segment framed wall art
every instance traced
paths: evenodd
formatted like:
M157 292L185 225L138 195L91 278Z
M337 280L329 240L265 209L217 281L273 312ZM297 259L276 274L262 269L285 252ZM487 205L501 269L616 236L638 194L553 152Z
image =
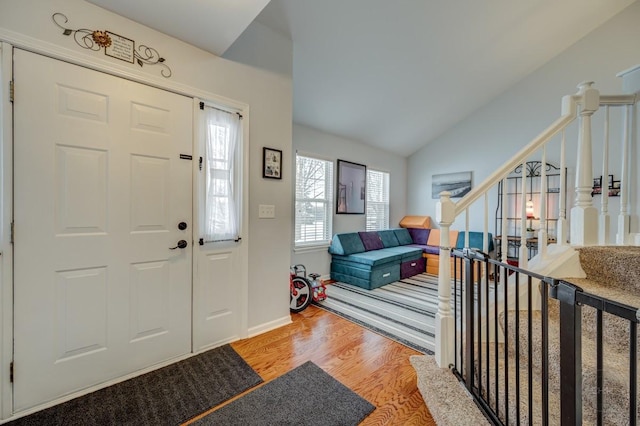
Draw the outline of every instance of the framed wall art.
M432 199L440 199L440 192L447 191L451 193L451 198L461 198L471 190L472 186L472 172L462 172L432 175Z
M337 193L336 214L364 214L366 206L366 166L364 165L342 160L338 160L337 187Z
M280 150L264 147L263 148L263 178L278 179L282 179L282 151Z

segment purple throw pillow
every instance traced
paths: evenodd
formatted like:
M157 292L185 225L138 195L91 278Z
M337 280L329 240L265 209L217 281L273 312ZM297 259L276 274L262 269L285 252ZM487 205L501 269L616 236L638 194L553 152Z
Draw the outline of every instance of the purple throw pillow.
M377 232L374 231L370 232L360 232L358 233L362 241L366 251L375 250L384 248L382 241L379 236Z
M425 245L427 244L428 237L430 232L430 229L413 228L408 228L408 230L412 238L414 244Z

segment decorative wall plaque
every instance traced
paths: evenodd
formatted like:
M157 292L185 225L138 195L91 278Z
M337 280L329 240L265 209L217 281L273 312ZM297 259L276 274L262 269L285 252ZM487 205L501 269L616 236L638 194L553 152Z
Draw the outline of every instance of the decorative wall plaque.
M127 62L134 63L135 53L135 41L108 31L107 32L113 42L109 46L105 46L105 54L107 55Z
M137 63L141 68L144 65L157 65L161 67L161 75L166 78L171 77L172 73L170 67L165 64L165 59L160 55L156 49L141 44L136 48L135 41L125 37L109 31L94 30L82 28L74 30L63 26L68 22L68 18L63 13L54 13L52 16L54 23L63 30L63 35L68 36L73 35L74 41L81 47L89 50L98 51L104 49L105 55L114 58L131 63Z

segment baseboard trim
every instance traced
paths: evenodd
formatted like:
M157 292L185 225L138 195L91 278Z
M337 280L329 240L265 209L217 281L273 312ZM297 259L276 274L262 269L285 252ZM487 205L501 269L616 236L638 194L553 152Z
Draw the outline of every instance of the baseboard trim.
M272 330L292 323L290 315L287 316L252 327L248 328L248 338L250 338L264 333Z

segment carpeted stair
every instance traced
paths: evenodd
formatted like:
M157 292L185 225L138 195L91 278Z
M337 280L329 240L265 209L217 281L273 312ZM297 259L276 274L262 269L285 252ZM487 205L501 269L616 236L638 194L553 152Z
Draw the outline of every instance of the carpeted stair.
M586 247L579 250L582 267L587 274L586 278L564 278L587 292L635 307L640 306L640 247ZM628 322L608 314L603 314L604 356L604 390L603 416L604 424L627 424L629 404L628 396L629 384L629 331ZM597 412L596 385L596 310L585 305L582 309L582 322L583 424L595 424ZM508 326L505 330L505 315L501 316L500 325L506 332L510 377L509 387L513 393L516 373L513 360L517 349L520 354L520 365L521 389L526 389L528 358L528 320L526 311L520 311L518 321L519 344L516 349L516 311L508 311L506 317ZM559 303L554 300L549 300L549 376L550 424L559 424L559 407L555 402L560 400L559 341ZM542 320L540 312L533 312L531 329L533 337L531 350L533 355L531 362L534 374L534 389L539 389L541 376L542 352L541 336ZM515 402L510 402L510 422L515 422ZM520 416L521 423L529 423L525 408ZM539 415L535 409L532 424L539 424ZM498 397L504 401L504 393Z

